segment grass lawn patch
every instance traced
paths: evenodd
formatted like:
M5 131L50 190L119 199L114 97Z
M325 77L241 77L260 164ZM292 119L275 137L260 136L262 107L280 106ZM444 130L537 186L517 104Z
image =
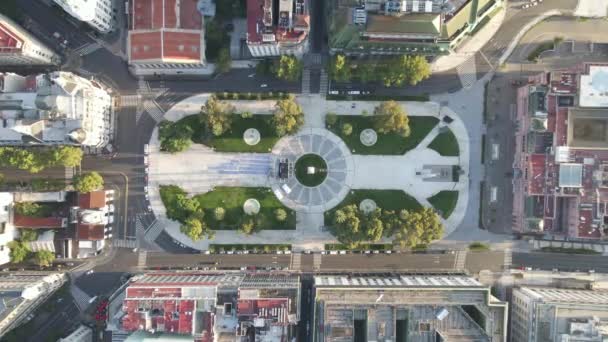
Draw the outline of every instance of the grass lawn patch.
M428 147L436 151L443 156L459 156L459 147L458 142L455 136L451 130L448 130L437 135L435 139L430 143Z
M441 191L427 200L432 204L434 208L440 212L442 217L446 219L451 215L456 205L458 198L458 191Z
M417 200L401 190L382 190L360 189L358 190L352 190L340 204L333 209L325 213L326 223L332 222L333 213L338 209L345 206L353 204L359 205L363 199L372 199L377 205L381 209L398 211L403 209L410 210L418 210L423 208Z
M409 137L404 137L396 133L378 134L378 140L376 144L368 147L362 144L360 140L360 134L364 129L373 128L373 116L351 115L338 115L336 123L331 125L327 125L327 128L342 139L354 154L371 155L400 155L416 147L424 138L438 123L438 118L427 116L409 116L409 122L411 133ZM343 135L341 127L347 123L353 126L353 130L351 135Z
M601 254L601 253L591 249L579 248L574 248L554 247L542 247L540 250L543 252L555 253L574 254L585 254L594 255Z
M295 166L295 171L296 179L302 184L306 186L313 187L318 185L322 183L325 179L327 175L327 165L324 159L318 155L314 154L307 154L302 156L296 161ZM307 169L310 167L314 167L315 173L309 174Z
M469 244L468 249L471 251L489 251L490 249L489 245L481 242L476 241Z
M260 220L260 230L294 230L296 221L294 211L284 206L275 196L270 189L266 188L240 187L217 187L212 191L194 197L205 210L205 221L213 230L236 230L242 219L246 217L243 208L243 203L250 198L255 198L260 202L261 208L258 216ZM283 222L277 221L274 214L274 209L283 208L287 213L287 219ZM226 211L224 220L219 221L215 220L213 212L216 207L223 207Z
M248 119L235 114L229 131L220 136L207 136L205 133L205 128L203 123L201 123L199 115L197 114L185 117L174 123L176 131L188 129L192 131L191 141L195 143L214 147L217 152L241 152L268 153L279 139L272 124L272 115L254 115ZM247 145L243 139L243 133L250 128L255 128L260 132L261 138L260 142L253 146Z

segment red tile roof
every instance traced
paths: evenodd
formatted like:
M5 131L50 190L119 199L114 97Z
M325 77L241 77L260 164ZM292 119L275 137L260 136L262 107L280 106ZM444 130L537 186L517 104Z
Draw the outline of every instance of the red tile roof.
M197 0L131 0L131 11L132 15L131 28L129 35L129 55L130 61L140 61L177 62L200 63L204 56L204 41L203 18L196 6Z
M58 217L45 217L43 218L24 216L16 214L15 213L13 223L15 227L20 228L42 229L45 228L62 228L63 226L64 218Z
M289 305L289 300L286 298L282 298L278 299L267 299L249 300L239 299L237 306L237 316L251 316L276 319L279 323L284 323L288 321Z
M544 154L532 154L529 159L530 171L528 176L529 178L529 187L528 191L529 195L536 194L542 195L544 193L545 175L545 166L546 158Z
M98 209L104 207L106 204L106 195L104 190L101 190L88 193L79 193L78 198L79 207L82 209Z
M79 223L77 226L77 230L76 234L78 240L104 240L104 225L92 225Z

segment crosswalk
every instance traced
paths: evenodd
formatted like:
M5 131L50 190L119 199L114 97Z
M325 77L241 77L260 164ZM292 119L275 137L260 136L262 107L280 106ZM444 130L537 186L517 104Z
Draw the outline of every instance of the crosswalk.
M320 81L320 92L321 96L325 96L327 93L329 84L329 80L328 75L325 69L323 69L321 70Z
M465 268L465 266L467 251L463 250L460 250L456 252L456 256L454 265L454 269L459 270L464 270Z
M476 63L475 55L472 55L464 62L457 67L457 71L463 88L467 89L471 87L477 80Z
M80 311L83 311L88 307L90 298L92 297L89 296L83 291L74 284L70 284L70 292L76 304Z
M164 112L160 107L156 101L152 100L144 100L143 104L146 111L156 122L161 122L164 115Z
M131 239L127 240L121 239L114 239L113 242L113 246L117 248L136 248L138 247L138 243L136 239Z
M292 253L291 256L290 269L295 271L299 271L301 267L301 253L299 252L294 252L296 253Z
M126 340L130 335L131 334L130 332L116 331L112 331L112 342L122 342Z
M150 86L148 82L142 78L139 78L138 83L138 91L141 92L150 92L151 90Z
M512 265L512 251L511 249L507 249L503 252L505 253L504 256L503 268L506 270L510 269L510 268Z
M141 99L141 95L136 94L138 95L124 95L120 96L120 103L121 107L137 107Z
M301 91L303 95L307 95L310 94L310 69L306 68L303 70L302 77L302 89Z
M307 55L309 63L312 65L321 65L322 63L322 55L319 53L311 53Z
M319 271L321 267L322 257L322 255L320 254L315 253L314 255L313 253L313 270L315 271Z
M156 219L147 230L145 233L145 239L152 242L156 240L159 235L161 234L164 229L164 225Z
M146 265L147 257L147 253L145 250L141 250L138 255L138 259L137 266L140 267L145 267Z
M74 53L79 55L80 56L84 56L89 54L102 48L102 46L96 42L84 45L74 50Z

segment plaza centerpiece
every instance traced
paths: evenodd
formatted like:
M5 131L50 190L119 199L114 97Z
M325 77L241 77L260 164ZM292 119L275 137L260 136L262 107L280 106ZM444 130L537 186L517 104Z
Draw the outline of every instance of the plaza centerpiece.
M296 179L303 185L310 187L314 187L320 185L324 181L327 176L327 165L324 159L320 156L316 154L310 153L299 157L295 164L295 171Z

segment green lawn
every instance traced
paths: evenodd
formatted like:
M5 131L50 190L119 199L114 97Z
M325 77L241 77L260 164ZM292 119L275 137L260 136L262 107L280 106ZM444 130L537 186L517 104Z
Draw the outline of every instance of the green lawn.
M456 205L458 198L458 191L441 191L432 197L428 198L428 200L433 206L437 210L441 212L441 216L446 219L451 215Z
M215 189L207 193L194 196L193 199L197 200L202 208L204 208L204 222L208 224L211 229L216 230L235 230L239 228L239 225L246 216L243 210L243 203L250 198L255 198L260 202L261 206L260 212L257 216L260 221L259 230L291 230L295 229L296 220L294 211L284 206L268 188L238 187L216 187ZM179 205L176 200L178 194L187 194L183 189L173 185L161 186L160 192L162 200L169 214L169 208L178 208L175 212L180 213ZM278 208L283 208L287 214L287 218L284 222L280 222L275 219L274 210ZM225 218L220 221L215 220L214 211L216 207L221 207L225 209Z
M282 204L275 196L270 189L266 188L232 187L217 187L212 191L194 197L205 210L205 222L215 230L236 230L241 220L245 215L242 208L245 201L250 198L254 198L258 200L262 206L259 214L261 230L282 229L295 229L295 212ZM273 211L278 208L283 208L288 214L287 219L283 222L278 222L275 218ZM222 207L226 210L225 219L219 222L214 219L213 211L217 207Z
M371 155L375 154L380 155L400 155L416 147L432 129L438 122L438 118L422 116L409 116L409 122L411 133L409 137L405 138L396 133L382 134L378 134L378 142L373 146L367 147L360 143L360 134L364 129L373 128L373 118L370 116L354 115L338 115L336 124L331 125L327 125L327 128L344 140L349 149L355 154ZM341 126L346 123L352 124L353 129L352 134L348 136L343 135L341 131Z
M490 250L490 246L487 244L480 242L476 241L471 243L470 243L468 247L470 251L488 251Z
M451 130L440 133L429 145L428 147L436 151L443 156L459 156L459 147L458 142L455 136Z
M417 210L422 208L418 201L401 190L379 190L362 189L358 190L352 190L340 204L333 209L325 213L326 217L330 222L334 211L344 206L354 204L359 205L362 200L367 199L371 199L376 202L378 207L387 210L395 210L395 211L403 209L412 210Z
M325 180L327 173L327 165L324 159L319 156L315 154L307 154L302 156L296 161L295 166L295 174L298 181L302 184L306 186L312 187L316 186L320 184ZM315 174L307 174L307 167L315 167Z
M250 118L243 118L239 115L234 115L232 125L229 131L218 137L206 137L204 126L201 122L198 114L185 117L175 123L180 127L190 127L193 132L191 140L195 143L202 144L213 147L219 152L244 152L265 153L269 152L279 138L276 134L272 125L272 115L254 115ZM243 139L243 132L249 128L257 128L261 135L261 140L257 145L251 146L247 145Z

